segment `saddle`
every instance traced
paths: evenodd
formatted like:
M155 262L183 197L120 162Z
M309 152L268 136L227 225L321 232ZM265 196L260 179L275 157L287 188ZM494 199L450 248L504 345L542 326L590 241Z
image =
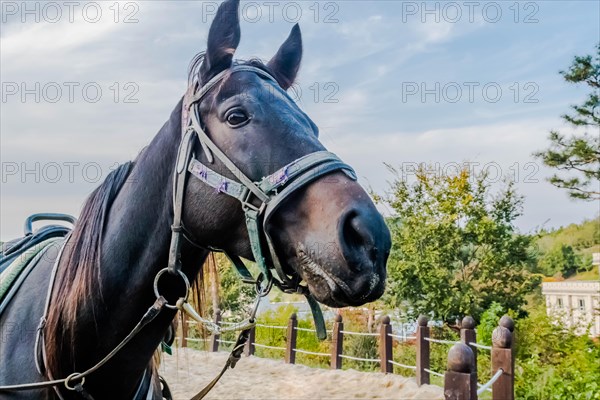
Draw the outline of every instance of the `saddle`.
M76 219L70 215L60 214L34 214L25 221L24 236L2 244L0 254L0 315L2 313L25 279L37 264L37 260L51 247L60 247L64 239L72 229L61 225L46 225L33 232L33 222L44 220L62 221L74 224Z

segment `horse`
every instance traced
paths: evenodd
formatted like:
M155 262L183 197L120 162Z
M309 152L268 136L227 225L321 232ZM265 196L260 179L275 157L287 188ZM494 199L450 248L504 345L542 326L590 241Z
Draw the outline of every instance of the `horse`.
M197 278L209 251L220 250L239 261L239 256L263 267L257 286L274 284L284 290L301 292L323 304L334 307L357 306L380 298L385 288L387 259L391 245L390 235L383 218L349 166L324 149L317 126L287 94L298 73L302 57L301 32L297 24L270 61L233 59L240 40L239 0L226 0L221 4L210 27L205 51L194 58L189 69L190 89L176 105L168 120L134 161L118 166L89 196L72 231L66 238L59 254L40 258L0 317L3 332L0 344L0 386L39 383L28 390L0 390L2 399L163 399L163 395L153 358L192 282ZM58 379L60 384L44 385Z

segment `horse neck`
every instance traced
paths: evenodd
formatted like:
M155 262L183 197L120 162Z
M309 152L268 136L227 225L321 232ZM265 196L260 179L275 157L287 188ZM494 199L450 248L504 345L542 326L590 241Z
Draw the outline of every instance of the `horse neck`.
M158 271L167 266L172 220L172 179L180 138L180 104L148 147L140 154L126 181L119 191L108 213L102 240L100 260L100 295L102 306L92 309L93 318L88 318L88 324L77 328L76 346L86 351L74 354L74 365L79 368L91 366L114 348L131 330L155 299L153 292L153 281ZM142 375L175 315L175 311L164 309L159 316L138 335L101 370L89 377L87 385L93 393L98 390L107 397L106 382L110 382L111 390L119 398L135 389ZM182 243L182 260L187 276L193 279L197 274L208 252L193 248L189 243ZM164 295L169 298L183 295L181 287L176 284L177 294L171 293L175 288L166 287Z

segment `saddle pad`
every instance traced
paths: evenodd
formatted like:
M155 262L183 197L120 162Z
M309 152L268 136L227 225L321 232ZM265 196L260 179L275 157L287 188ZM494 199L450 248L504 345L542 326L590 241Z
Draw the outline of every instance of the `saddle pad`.
M11 291L11 287L20 276L23 271L31 269L50 247L54 247L58 250L64 239L55 237L43 241L26 250L12 261L0 274L0 303L2 303L8 292ZM31 266L31 268L26 267Z

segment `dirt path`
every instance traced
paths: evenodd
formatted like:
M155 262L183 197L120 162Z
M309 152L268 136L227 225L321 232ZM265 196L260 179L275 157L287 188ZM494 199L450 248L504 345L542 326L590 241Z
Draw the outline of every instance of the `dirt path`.
M250 357L243 357L235 368L227 372L206 399L236 400L241 399L289 400L308 399L312 400L378 399L411 399L436 400L444 398L442 388L428 385L419 388L413 379L390 374L359 372L354 370L336 371L306 367L299 365L287 365L283 361ZM224 364L228 354L223 352L215 353L200 352L188 349L174 349L174 356L166 356L159 371L167 379L176 400L186 400L195 394L218 373Z

